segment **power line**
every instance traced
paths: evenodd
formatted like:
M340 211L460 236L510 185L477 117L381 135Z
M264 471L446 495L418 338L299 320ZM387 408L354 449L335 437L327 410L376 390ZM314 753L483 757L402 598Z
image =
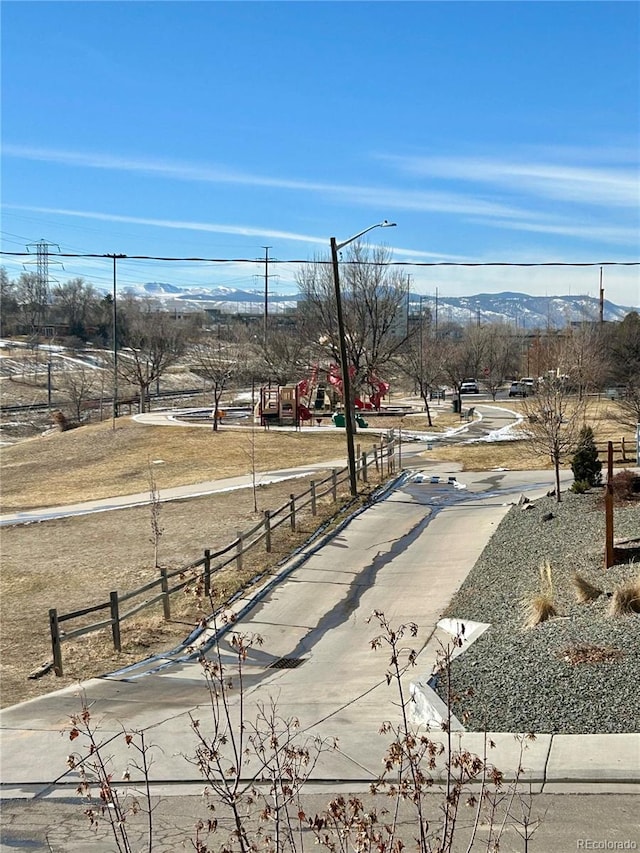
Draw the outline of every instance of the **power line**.
M563 261L529 262L492 261L484 262L455 262L451 261L435 262L409 261L388 261L382 265L387 266L434 267L515 267L522 268L563 267L582 268L606 266L640 266L640 261L603 261L575 262ZM117 256L124 259L135 260L173 262L236 263L248 263L255 264L256 258L171 257L123 254ZM105 259L114 257L112 253L51 253L51 257L97 259ZM269 258L269 264L332 264L331 260L288 259L280 260ZM15 252L0 250L0 255L11 257L21 257L28 256L29 252ZM378 261L348 261L348 263L363 266L381 266Z

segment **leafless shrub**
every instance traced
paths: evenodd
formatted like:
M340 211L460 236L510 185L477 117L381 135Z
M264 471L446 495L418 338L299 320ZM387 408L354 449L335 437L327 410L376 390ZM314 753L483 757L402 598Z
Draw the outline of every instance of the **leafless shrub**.
M199 853L216 850L222 853L303 853L311 840L318 846L335 853L377 851L381 853L401 853L406 846L401 823L401 805L414 811L410 823L417 853L450 853L462 843L469 851L479 839L480 828L487 833L486 849L497 850L506 825L512 826L527 844L539 822L531 818L530 799L519 794L524 751L533 735L519 737L520 754L513 781L507 782L486 754L495 745L486 737L482 756L472 754L453 739L451 708L443 724L444 737L432 737L410 722L408 714L411 698L405 694L404 675L416 662L417 651L410 645L418 630L414 624L393 626L380 611L372 615L380 633L370 641L373 649L389 653L386 681L396 694L394 720L382 723L381 732L392 737L383 759L383 772L369 792L385 796L379 810L357 798L336 795L320 813L306 814L301 795L322 752L335 748L335 741L306 734L296 718L283 718L273 700L255 705L253 719L250 713L244 671L250 649L262 642L258 636L225 633L225 652L216 645L200 661L211 699L190 719L196 747L188 761L198 768L206 784L204 795L206 815L197 821L190 845ZM146 824L147 850L153 850L153 807L150 795L151 748L141 732L125 732L102 738L85 700L81 713L71 717L70 741L84 743L84 753L69 755L68 768L81 776L77 791L87 802L86 814L93 828L106 821L119 853L133 853L132 819L137 813ZM118 737L135 753L133 762L140 791L130 790L131 775L128 768L118 781L109 751ZM455 638L445 651L442 665L446 671L460 638ZM218 619L232 628L233 617ZM433 791L441 791L434 805ZM462 815L471 811L471 821Z

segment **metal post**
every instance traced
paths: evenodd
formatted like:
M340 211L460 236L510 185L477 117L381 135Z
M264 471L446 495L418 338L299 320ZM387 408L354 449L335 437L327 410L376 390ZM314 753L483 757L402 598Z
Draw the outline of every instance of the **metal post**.
M353 413L353 402L351 393L345 331L340 290L338 254L338 250L355 241L375 228L395 227L395 223L385 220L365 228L347 240L338 244L335 237L330 237L330 243L336 302L336 307L343 387L343 396L345 403L345 427L347 443L348 462L351 492L352 496L357 496L356 461L354 444L355 424Z
M118 384L117 373L117 306L116 285L117 281L116 262L115 253L112 257L113 261L113 319L112 323L113 329L113 403L112 426L115 431L115 420L118 416L117 409Z
M265 252L264 293L264 314L263 323L264 347L266 348L267 344L268 326L268 279L269 275L268 273L269 255L268 257L269 246L264 246Z
M614 534L613 511L613 443L609 440L607 450L607 480L605 494L605 569L612 567L614 563Z
M357 497L356 463L354 441L354 435L355 429L353 416L351 390L345 330L340 289L338 254L336 238L331 237L330 241L333 271L340 352L346 436L350 487L351 495Z

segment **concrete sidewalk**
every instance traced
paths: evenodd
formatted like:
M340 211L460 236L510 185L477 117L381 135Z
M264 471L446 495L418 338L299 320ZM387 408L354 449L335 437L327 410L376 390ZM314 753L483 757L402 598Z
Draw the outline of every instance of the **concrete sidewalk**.
M478 558L498 523L522 492L535 499L550 488L549 472L501 472L491 477L459 472L445 463L428 466L428 475L440 473L442 482L418 486L435 494L436 502L421 503L401 484L323 542L313 544L282 567L277 577L234 603L234 630L263 637L245 661L245 699L250 709L274 699L283 717L297 716L306 735L338 739L338 748L321 754L304 793L312 808L321 809L336 792L364 794L378 776L389 735L379 735L381 722L398 720L397 697L386 684L387 653L370 651L371 638L381 632L369 621L373 610L382 610L394 625L410 621L418 623L417 667L402 683L408 696L409 682L432 672L437 648L439 616ZM104 737L117 737L108 747L117 780L132 759L122 739L122 729L144 731L148 743L154 743L151 790L160 803L154 853L176 851L193 832L193 815L205 816L201 798L202 778L186 758L196 749L190 715L206 721L209 696L200 667L184 649L184 654L158 656L135 667L84 683L81 688ZM553 853L575 850L580 838L640 845L640 830L633 797L640 793L640 736L636 734L595 735L539 735L522 754L514 733L494 733L490 761L511 779L522 762L524 787L549 811L531 850ZM66 766L67 756L79 743L62 734L81 707L80 689L69 688L0 711L0 769L3 836L0 851L106 852L114 848L107 834L89 834L76 789L80 777ZM464 731L454 736L454 746L482 755L485 749L485 735ZM210 484L213 490L244 487L246 477ZM228 635L219 637L224 662L233 657ZM315 466L276 473L281 476L301 476L319 469ZM447 475L456 475L467 488L461 491L446 483ZM113 508L119 499L102 502L99 511ZM523 849L514 843L501 849ZM142 779L132 770L133 783Z
M0 526L31 523L59 518L84 515L150 504L150 496L147 492L100 499L46 508L13 512L0 515ZM163 502L182 500L222 492L232 491L249 487L253 484L250 474L201 482L189 485L163 489L159 491L159 500ZM335 460L301 467L259 473L256 477L256 485L261 486L307 476L319 471L344 468L344 462Z
M371 637L380 632L370 621L371 612L381 610L394 625L411 620L419 626L418 666L403 686L408 697L409 681L433 670L436 624L441 613L470 570L500 520L521 491L535 498L547 489L536 472L503 473L501 490L488 492L484 475L467 475L467 490L453 498L453 486L424 483L424 489L437 490L443 498L439 511L412 500L402 487L355 517L344 528L283 566L278 577L233 604L236 619L232 630L261 635L264 644L251 650L244 665L245 698L254 706L275 695L281 714L299 718L305 731L318 737L339 737L340 749L322 755L312 777L320 785L335 779L358 790L377 777L385 741L376 735L382 721L397 715L396 698L385 683L386 655L370 652ZM208 693L198 664L186 654L175 658L158 656L136 667L82 684L82 691L101 719L103 733L116 733L122 727L145 731L161 748L151 773L154 785L197 782L197 775L183 757L194 749L188 714L207 706ZM3 797L68 795L78 782L76 773L64 774L70 743L59 734L80 707L77 688L68 688L0 711ZM638 735L542 735L525 751L525 778L535 791L592 789L640 792L640 740ZM495 733L492 760L508 777L518 766L518 744L512 734ZM482 755L485 736L464 731L457 736L461 747ZM227 635L220 640L225 662L233 658ZM126 762L123 751L114 744L115 759ZM296 668L280 667L281 661L294 662ZM38 759L46 753L46 765Z

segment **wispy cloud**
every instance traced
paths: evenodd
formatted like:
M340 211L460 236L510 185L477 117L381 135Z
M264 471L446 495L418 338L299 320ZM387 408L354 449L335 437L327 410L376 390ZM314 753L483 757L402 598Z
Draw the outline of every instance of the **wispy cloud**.
M386 156L379 158L394 165L405 174L429 180L428 188L371 186L329 183L259 175L225 167L159 159L143 159L108 154L28 147L7 144L2 147L5 156L77 167L119 171L176 180L278 189L317 194L352 204L359 204L385 213L407 211L450 215L495 228L561 235L587 240L598 240L616 245L637 245L638 174L633 168L606 168L566 166L560 163L539 162L457 157L408 157ZM326 244L327 238L266 228L146 218L48 208L29 208L35 211L134 224L273 239L281 239L320 245ZM483 193L434 190L432 185L439 180L457 181L483 187ZM594 224L577 204L602 207L606 222ZM540 197L552 201L550 209L540 209ZM412 252L415 256L436 257L435 253ZM630 212L633 220L623 218Z
M575 237L584 240L632 246L637 250L638 242L638 232L637 228L600 225L584 225L575 223L559 224L532 221L498 220L479 220L472 220L484 225L522 231Z
M107 222L112 222L171 229L255 237L275 240L279 239L321 246L328 250L329 238L244 225L234 225L138 217L119 214L25 205L4 204L3 208L43 214L65 216ZM442 260L465 260L459 256L411 249L398 248L393 251L414 258L426 258Z
M329 238L320 238L314 236L265 228L209 223L132 216L91 211L84 211L59 208L7 204L3 206L9 209L95 220L158 227L170 229L217 233L244 236L260 237L326 245Z
M637 168L617 168L577 167L560 163L525 162L505 161L486 158L440 157L410 157L384 156L384 160L392 163L402 171L415 176L488 184L527 194L568 202L593 205L637 208L640 195L640 182Z
M131 172L143 175L153 175L169 179L207 183L221 183L319 193L325 196L338 197L349 202L389 209L503 217L527 217L529 213L512 206L462 194L436 191L423 191L318 182L266 176L248 173L221 166L211 166L173 161L131 158L103 153L91 153L27 147L6 144L2 146L4 156L78 167Z

